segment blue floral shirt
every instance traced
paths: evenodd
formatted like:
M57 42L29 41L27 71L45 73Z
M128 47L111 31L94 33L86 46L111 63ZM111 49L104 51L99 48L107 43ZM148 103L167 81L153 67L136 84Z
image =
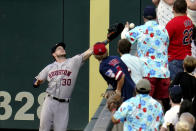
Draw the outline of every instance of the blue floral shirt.
M149 21L144 24L145 25L138 26L126 33L126 39L128 39L131 44L133 44L137 43L137 53L143 62L144 77L148 77L153 78L151 77L160 78L168 78L170 77L170 73L168 67L168 52L169 38L167 30L166 31L165 27L158 25L159 24L155 21Z
M163 123L163 112L161 104L147 94L139 94L129 99L124 102L123 103L118 110L114 113L113 117L117 120L119 120L122 122L124 122L124 131L157 131L159 130L159 126Z

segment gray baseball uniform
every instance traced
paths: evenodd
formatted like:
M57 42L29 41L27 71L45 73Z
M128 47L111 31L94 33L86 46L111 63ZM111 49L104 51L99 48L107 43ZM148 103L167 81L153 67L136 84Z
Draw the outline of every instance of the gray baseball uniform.
M40 80L46 80L50 83L48 83L48 88L46 89L47 95L44 101L41 113L40 124L40 131L50 131L51 126L53 125L55 131L65 131L67 127L69 116L69 101L76 81L77 75L82 64L83 54L79 55L77 55L71 58L66 59L65 61L61 63L55 62L51 64L50 64L43 69L36 78Z

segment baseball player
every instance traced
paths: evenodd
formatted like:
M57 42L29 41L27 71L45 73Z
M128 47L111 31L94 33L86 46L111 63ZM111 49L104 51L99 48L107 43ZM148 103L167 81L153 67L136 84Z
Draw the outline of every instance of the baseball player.
M115 89L116 94L120 94L122 96L123 100L124 101L128 99L133 96L135 89L135 84L131 78L127 67L122 61L119 57L115 56L108 56L108 53L104 43L100 43L102 42L95 44L93 50L95 58L99 61L100 61L100 66L99 70L102 76L107 82L108 84L112 85L113 89L114 91Z
M65 131L67 127L69 116L69 104L71 96L76 80L79 70L83 62L88 59L91 55L93 51L91 47L86 51L83 53L67 59L65 56L66 54L65 48L65 44L63 43L58 43L52 48L51 53L55 60L56 61L48 65L36 76L36 80L32 86L37 87L46 80L48 81L48 88L46 89L47 95L44 101L41 113L40 124L40 126L39 131L50 131L51 127L52 123L55 131Z

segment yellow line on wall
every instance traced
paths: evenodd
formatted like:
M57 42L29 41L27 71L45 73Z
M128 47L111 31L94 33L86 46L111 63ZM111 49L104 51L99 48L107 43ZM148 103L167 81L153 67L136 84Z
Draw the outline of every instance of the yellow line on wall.
M90 46L92 47L96 42L105 40L106 38L107 30L109 26L109 0L90 0ZM90 66L89 77L89 101L89 120L91 119L98 107L102 99L101 94L104 93L107 87L107 85L103 78L101 76L99 72L99 62L92 56L90 59L90 63L89 68Z

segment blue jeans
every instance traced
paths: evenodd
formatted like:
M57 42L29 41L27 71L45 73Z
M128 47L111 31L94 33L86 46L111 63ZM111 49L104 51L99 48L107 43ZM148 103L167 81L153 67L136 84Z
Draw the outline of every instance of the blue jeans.
M170 76L170 80L174 80L175 77L178 72L183 72L184 71L183 66L183 60L174 60L170 62L169 61L169 66Z

